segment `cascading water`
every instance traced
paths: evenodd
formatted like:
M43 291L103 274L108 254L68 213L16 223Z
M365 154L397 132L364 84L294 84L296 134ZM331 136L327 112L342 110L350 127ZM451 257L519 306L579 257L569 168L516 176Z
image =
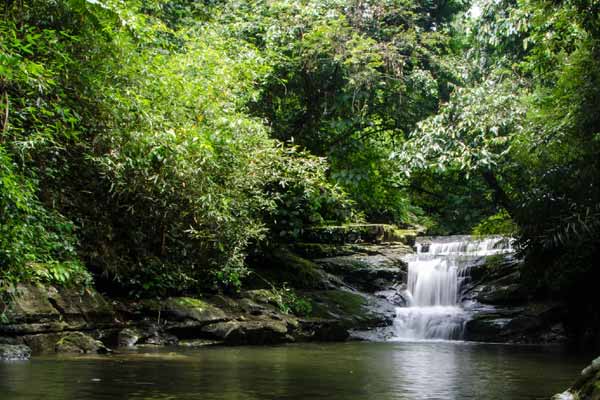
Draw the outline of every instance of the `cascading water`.
M420 238L416 246L417 254L408 259L408 279L406 293L408 307L397 307L394 323L395 340L421 340L425 339L454 340L461 339L465 323L469 318L469 313L461 306L459 296L466 272L474 259L490 255L512 252L510 240L503 237L489 237L482 239L474 239L468 236L452 236L446 237Z

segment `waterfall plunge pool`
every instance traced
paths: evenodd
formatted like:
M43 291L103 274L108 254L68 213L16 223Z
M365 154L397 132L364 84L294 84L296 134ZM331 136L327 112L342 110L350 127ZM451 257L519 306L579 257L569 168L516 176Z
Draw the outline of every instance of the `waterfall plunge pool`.
M142 348L108 356L55 356L35 357L29 361L0 363L0 400L97 400L110 399L149 400L211 400L300 399L356 400L360 399L439 400L488 399L493 400L547 399L568 387L592 358L570 354L555 346L521 346L447 341L459 338L471 306L460 298L466 269L474 257L510 252L510 246L498 239L475 242L458 238L434 238L417 244L418 253L409 260L408 307L398 307L391 338L384 342L355 342L328 344L303 344L267 347Z
M326 399L331 400L386 399L407 400L518 400L547 399L568 387L590 359L566 353L556 347L512 346L454 342L431 342L395 343L349 342L333 344L303 344L268 347L225 347L144 349L111 356L38 357L22 362L0 363L0 399L5 400L99 400L110 399L147 400L233 400L277 399L300 400Z

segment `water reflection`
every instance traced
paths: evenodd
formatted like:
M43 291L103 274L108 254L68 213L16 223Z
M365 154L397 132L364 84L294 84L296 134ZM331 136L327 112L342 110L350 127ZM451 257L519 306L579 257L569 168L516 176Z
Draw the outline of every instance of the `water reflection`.
M558 351L542 348L450 343L415 342L411 343L353 343L322 345L313 344L275 347L207 348L199 350L182 349L178 356L160 351L149 354L133 354L105 357L75 358L38 358L28 362L0 364L0 396L1 400L56 399L97 400L104 399L200 399L204 400L299 399L394 399L405 400L428 399L542 399L562 390L589 360L572 357Z

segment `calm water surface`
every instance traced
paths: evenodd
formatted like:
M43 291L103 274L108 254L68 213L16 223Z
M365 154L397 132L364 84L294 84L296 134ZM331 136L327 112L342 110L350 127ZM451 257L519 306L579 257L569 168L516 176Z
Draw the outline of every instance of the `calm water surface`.
M416 342L412 343L357 343L292 345L276 347L255 347L142 350L121 355L65 358L53 357L38 357L26 362L0 363L0 400L57 399L98 400L103 399L197 399L208 400L237 399L241 400L258 399L374 399L378 400L395 399L489 399L493 400L546 399L567 387L589 360L585 357L568 355L557 348L455 343Z

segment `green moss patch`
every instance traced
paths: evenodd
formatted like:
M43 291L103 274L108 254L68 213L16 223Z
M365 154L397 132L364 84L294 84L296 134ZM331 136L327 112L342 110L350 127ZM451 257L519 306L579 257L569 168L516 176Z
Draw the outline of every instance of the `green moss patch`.
M317 264L296 254L285 248L279 248L274 250L258 265L254 266L254 276L251 276L252 282L249 282L251 286L268 288L272 285L279 287L286 283L288 287L300 289L316 289L323 288L325 284L323 271Z
M341 290L329 290L310 293L308 296L311 300L312 310L311 316L321 318L359 319L367 317L368 311L365 307L368 301L361 295L347 291Z

